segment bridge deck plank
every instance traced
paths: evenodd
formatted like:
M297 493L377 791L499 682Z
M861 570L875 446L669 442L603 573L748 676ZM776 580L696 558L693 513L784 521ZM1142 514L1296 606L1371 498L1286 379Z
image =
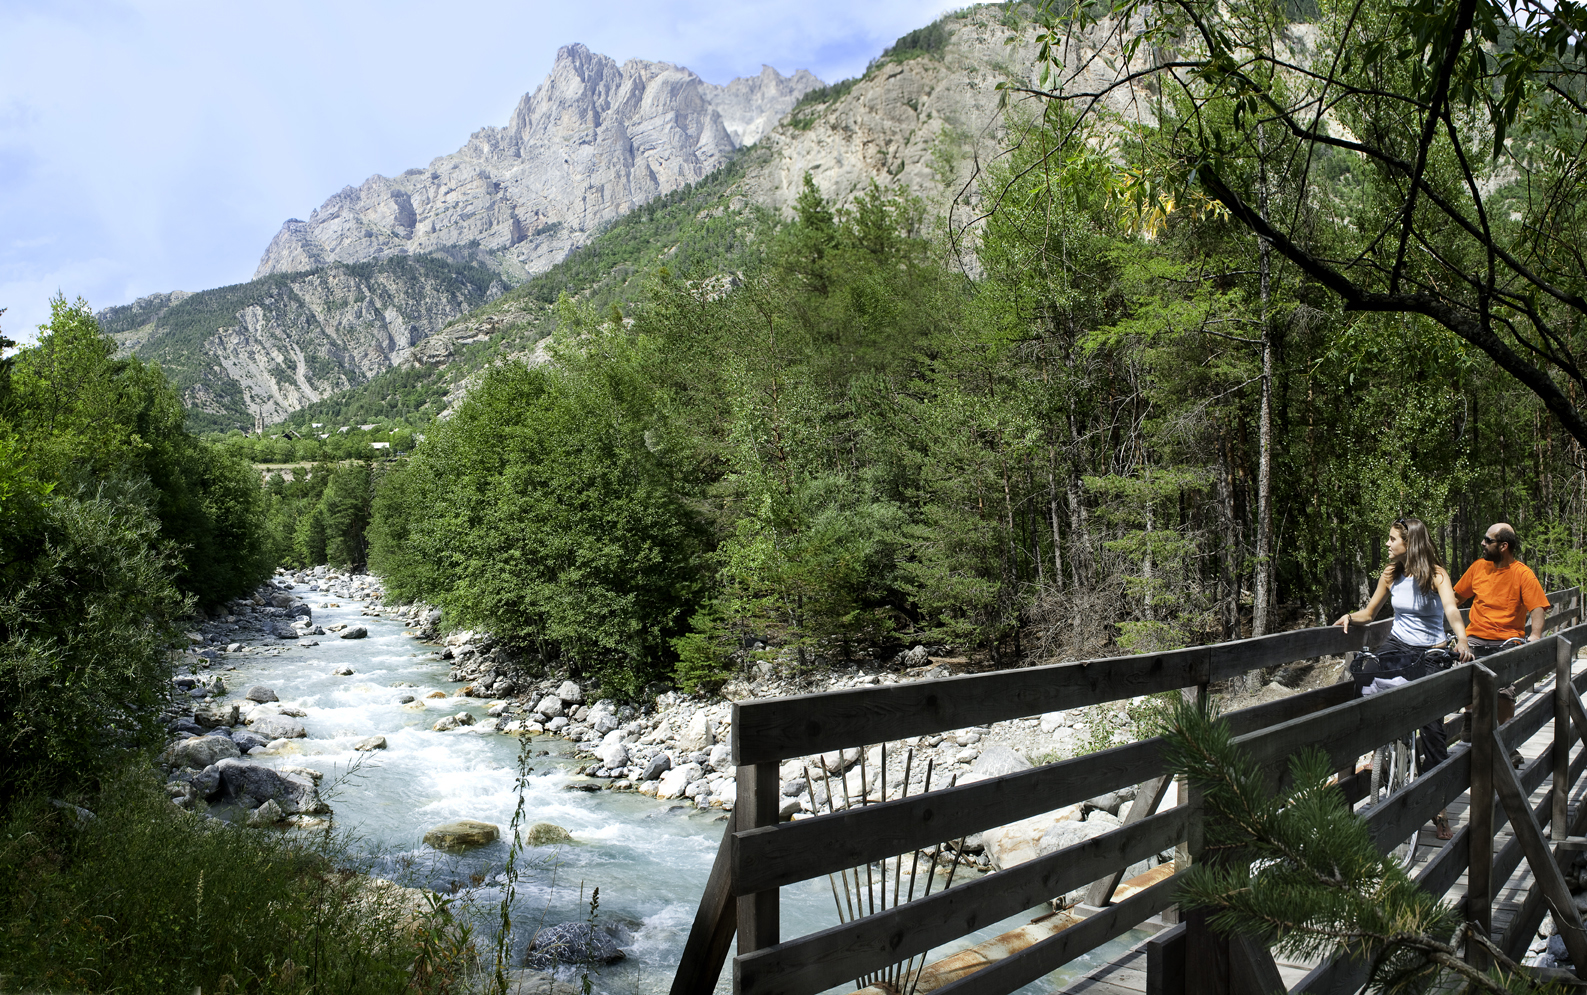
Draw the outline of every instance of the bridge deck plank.
M1111 963L1099 967L1062 990L1068 995L1146 995L1146 958L1144 946L1136 946ZM1501 935L1519 912L1534 882L1529 868L1524 859L1496 892L1492 918L1495 935ZM1550 721L1520 745L1519 751L1528 763L1549 750L1553 733ZM1276 964L1287 987L1294 988L1315 965L1291 962L1280 959ZM1443 845L1428 825L1419 832L1418 865L1425 864ZM1464 823L1469 806L1469 795L1463 794L1446 807L1450 823L1457 829ZM1544 679L1522 690L1517 706L1521 710L1539 694L1552 694L1552 679ZM1452 901L1465 894L1467 875L1463 872L1444 897ZM1587 792L1587 781L1572 785L1571 817ZM1494 852L1498 853L1513 835L1507 824L1496 837ZM1530 796L1531 803L1538 803L1553 784L1546 779ZM1573 662L1573 674L1578 676L1587 670L1587 659L1579 658Z

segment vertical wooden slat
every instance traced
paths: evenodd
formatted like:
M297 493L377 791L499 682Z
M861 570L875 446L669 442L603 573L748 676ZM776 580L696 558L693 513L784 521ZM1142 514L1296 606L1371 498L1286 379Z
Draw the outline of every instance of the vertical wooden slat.
M1553 741L1551 745L1553 765L1552 808L1550 824L1552 838L1557 841L1565 839L1568 832L1567 819L1569 786L1568 773L1571 738L1571 719L1567 695L1571 689L1571 666L1574 650L1567 640L1555 636L1557 650L1554 695Z
M1472 754L1468 822L1470 829L1470 860L1465 916L1490 936L1492 932L1493 885L1492 881L1494 796L1493 774L1494 752L1494 735L1497 700L1494 673L1480 663L1471 665L1472 677L1470 738ZM1477 944L1467 944L1466 957L1473 966L1485 970L1489 959Z
M737 799L735 805L738 832L777 824L779 802L778 765L772 762L737 766ZM737 913L738 951L741 955L779 943L779 891L774 888L766 891L739 896Z
M1122 824L1128 826L1156 813L1170 783L1170 779L1166 774L1149 779L1136 787L1135 798ZM1086 895L1086 904L1096 907L1102 907L1108 903L1127 869L1122 867L1106 877L1093 882Z
M1556 924L1574 963L1587 964L1587 935L1570 891L1559 868L1548 849L1531 807L1527 802L1525 790L1505 757L1502 745L1495 736L1493 778L1517 839L1521 846L1534 878L1551 906Z
M670 990L671 995L710 995L714 990L733 938L736 926L736 901L733 897L731 879L731 851L734 822L730 819L725 827L723 837Z

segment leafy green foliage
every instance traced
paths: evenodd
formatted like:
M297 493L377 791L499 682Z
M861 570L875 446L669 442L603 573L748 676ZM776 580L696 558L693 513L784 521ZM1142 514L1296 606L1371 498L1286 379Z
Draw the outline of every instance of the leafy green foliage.
M40 796L12 806L4 817L5 840L0 845L0 975L7 987L33 991L103 991L107 983L127 994L211 991L295 994L318 989L357 993L458 991L473 965L468 931L440 899L414 908L416 893L383 886L351 869L357 861L337 840L252 830L177 810L148 772L117 776L99 793L75 797L95 814L84 822Z

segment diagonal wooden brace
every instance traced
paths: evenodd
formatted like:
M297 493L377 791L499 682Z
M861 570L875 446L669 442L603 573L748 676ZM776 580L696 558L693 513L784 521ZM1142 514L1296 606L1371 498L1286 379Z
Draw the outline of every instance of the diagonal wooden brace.
M1167 774L1144 781L1137 786L1135 798L1122 825L1128 825L1155 814L1171 782ZM1096 907L1101 907L1107 904L1121 881L1126 868L1121 868L1106 877L1099 879L1090 886L1085 899L1086 904Z
M1492 775L1494 785L1535 879L1542 888L1573 964L1582 966L1577 970L1587 969L1587 933L1564 878L1549 849L1531 808L1527 803L1525 791L1508 759L1508 751L1495 730Z

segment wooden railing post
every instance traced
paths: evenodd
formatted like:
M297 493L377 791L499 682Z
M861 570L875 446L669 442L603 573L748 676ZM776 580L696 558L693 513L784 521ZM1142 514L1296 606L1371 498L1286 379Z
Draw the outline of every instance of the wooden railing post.
M1493 735L1497 708L1497 690L1494 673L1480 663L1471 665L1472 679L1470 715L1471 773L1468 818L1470 836L1468 878L1465 916L1491 938L1492 933L1494 800L1493 764L1495 756ZM1468 942L1465 959L1475 967L1485 970L1489 960L1483 948Z
M1571 671L1574 649L1570 642L1560 637L1555 637L1557 650L1554 694L1553 740L1551 745L1553 766L1552 807L1550 823L1551 837L1557 841L1565 839L1568 833L1568 798L1569 792L1568 771L1572 738L1571 718L1568 695L1572 693Z
M736 768L737 796L735 806L737 832L778 824L780 793L778 779L778 766L774 761L748 765L741 765ZM738 953L742 955L777 944L779 940L779 892L777 887L756 893L738 895L737 915Z

